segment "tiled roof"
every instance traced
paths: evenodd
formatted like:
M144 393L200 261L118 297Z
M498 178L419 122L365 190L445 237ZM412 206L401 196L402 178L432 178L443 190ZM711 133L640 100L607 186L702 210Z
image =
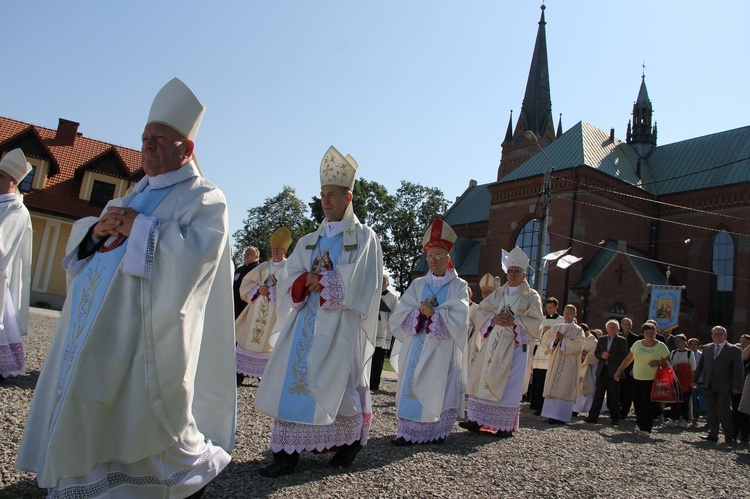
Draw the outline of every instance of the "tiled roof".
M649 157L647 163L654 180L653 190L656 195L662 195L750 182L750 126L718 133L657 147Z
M485 221L489 220L490 203L491 199L489 191L487 189L488 184L483 184L469 187L451 207L445 215L444 220L450 225L459 225Z
M636 175L638 157L634 150L629 146L616 138L611 139L609 134L585 122L580 121L547 146L544 151L549 157L550 163L554 171L558 171L583 166L598 170L605 174L619 179L631 185L639 185L642 180ZM546 156L541 152L535 155L501 179L501 183L544 174L548 164ZM647 175L642 181L647 182L649 179Z
M632 147L616 138L610 139L609 134L585 122L579 122L544 149L555 172L585 165L657 196L750 182L750 126L694 138L679 142L655 147L649 156L641 160L640 179L638 175L638 156ZM543 175L547 167L547 158L539 152L503 178L500 182L508 182L530 177Z
M87 201L79 199L80 178L76 178L76 171L83 169L109 154L114 154L122 164L124 176L130 180L138 180L143 174L140 165L140 151L77 135L72 145L65 145L55 141L57 130L18 121L0 116L0 152L20 146L28 156L50 161L51 165L50 174L42 190L34 189L24 197L24 202L30 210L53 214L72 219L90 215L98 215L102 209L88 205Z

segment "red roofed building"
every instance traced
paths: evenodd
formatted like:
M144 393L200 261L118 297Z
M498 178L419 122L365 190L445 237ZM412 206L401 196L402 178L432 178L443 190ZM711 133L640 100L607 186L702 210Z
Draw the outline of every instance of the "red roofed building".
M31 305L44 301L56 308L61 308L66 294L66 276L61 264L73 222L85 216L98 216L107 201L123 195L143 176L139 151L84 137L78 130L78 123L60 118L57 129L51 129L7 118L0 117L0 156L15 148L21 148L34 169L18 187L30 212L34 234L32 261Z

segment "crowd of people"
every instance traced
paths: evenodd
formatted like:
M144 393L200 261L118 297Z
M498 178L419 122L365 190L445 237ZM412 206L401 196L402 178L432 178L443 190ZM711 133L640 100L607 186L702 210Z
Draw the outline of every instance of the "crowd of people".
M451 250L458 236L444 220L437 218L423 234L422 244L429 272L413 281L399 299L390 289L378 236L353 213L352 201L358 163L330 146L319 165L323 220L317 229L293 243L290 231L281 226L270 236L271 257L261 263L258 248L250 246L232 279L226 202L220 190L204 177L193 152L205 107L182 81L173 78L153 100L142 138L143 179L126 196L111 201L100 216L76 221L62 263L68 274L68 296L34 393L16 461L17 468L33 472L52 497L200 497L207 486L229 463L235 436L236 390L247 377L259 379L254 408L273 419L269 445L272 457L259 474L272 478L296 472L302 452L331 453L330 466L348 468L368 441L372 414L371 392L378 389L387 351L398 376L394 406L398 424L392 443L396 447L443 443L457 425L468 432L509 439L520 431L522 399L551 424L564 425L581 416L592 426L605 411L615 426L635 408L638 434L648 438L656 422L681 429L696 424L701 401L705 403L708 441L717 442L720 428L727 443L749 440L750 390L744 380L750 365L750 336L744 334L738 347L727 342L726 328L714 326L710 345L659 329L648 320L636 335L631 318L608 320L601 331L579 322L576 304L562 304L551 296L543 300L525 279L530 257L516 246L502 259L506 282L488 273L478 281L483 299L474 304L471 289L451 264ZM21 150L13 150L0 161L0 272L5 284L0 309L0 379L25 373L22 339L27 329L31 231L30 218L15 188L30 169ZM652 399L656 376L667 368L673 371L678 397L668 406Z

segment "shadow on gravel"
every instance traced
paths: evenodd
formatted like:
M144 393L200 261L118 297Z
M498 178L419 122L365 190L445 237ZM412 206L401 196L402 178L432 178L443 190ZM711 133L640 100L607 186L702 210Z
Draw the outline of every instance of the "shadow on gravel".
M5 387L17 387L21 389L34 389L38 380L40 372L38 371L29 371L26 375L22 375L18 376L5 378L0 386Z
M40 489L36 481L30 480L20 481L0 489L0 498L41 498L46 497L46 489Z

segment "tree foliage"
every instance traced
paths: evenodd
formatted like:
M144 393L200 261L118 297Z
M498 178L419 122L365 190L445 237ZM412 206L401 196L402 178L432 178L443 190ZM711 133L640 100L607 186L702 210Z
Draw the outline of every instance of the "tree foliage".
M403 180L395 195L395 208L389 211L387 224L390 238L384 250L384 261L386 266L392 273L392 282L399 292L403 293L410 283L410 272L417 262L422 253L422 239L424 232L432 221L446 211L449 205L441 190L437 188L424 186Z
M274 231L281 226L287 227L292 234L293 242L289 249L289 254L300 237L314 230L316 224L307 217L305 203L297 197L295 189L284 185L282 192L271 198L266 198L262 206L250 208L247 213L247 217L243 222L243 228L234 233L235 247L234 257L236 265L242 262L243 249L251 245L259 248L261 255L261 261L270 258L270 238Z
M382 184L362 178L355 183L353 194L353 209L359 220L373 229L379 237L383 251L385 267L391 272L393 285L402 293L409 285L411 271L422 253L422 236L428 225L447 210L448 202L440 189L403 181L395 195L391 195ZM283 191L273 198L267 198L262 206L249 209L247 219L243 221L244 228L234 234L236 264L241 260L243 249L250 245L258 246L263 259L270 255L270 237L274 230L283 225L291 231L295 243L303 235L313 231L324 218L319 197L314 196L308 204L313 220L307 218L305 203L296 197L294 188L284 186Z

